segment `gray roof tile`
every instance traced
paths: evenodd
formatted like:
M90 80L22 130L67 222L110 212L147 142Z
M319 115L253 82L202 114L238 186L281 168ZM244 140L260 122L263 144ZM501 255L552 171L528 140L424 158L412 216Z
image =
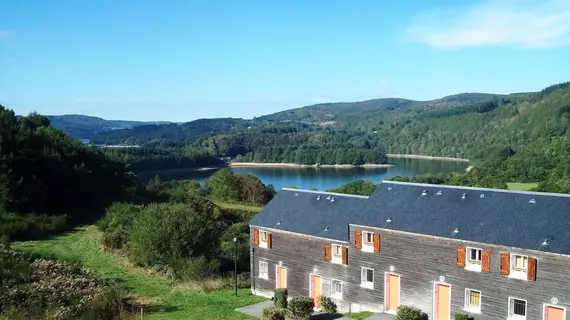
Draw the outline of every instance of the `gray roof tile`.
M320 192L287 189L281 192L252 220L251 224L344 241L348 240L348 224L355 224L471 241L560 253L570 255L570 195L514 191L480 188L419 184L383 181L370 198L341 195L334 195L336 201L332 203L325 198L331 194ZM324 231L326 226L330 226L329 231ZM316 200L319 193L322 200ZM276 225L277 221L281 221L281 225ZM548 245L543 245L546 239ZM456 228L459 232L454 234Z

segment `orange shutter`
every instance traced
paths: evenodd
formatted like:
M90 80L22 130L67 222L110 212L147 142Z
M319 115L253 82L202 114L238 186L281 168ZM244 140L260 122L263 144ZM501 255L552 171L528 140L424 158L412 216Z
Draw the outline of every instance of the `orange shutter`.
M464 268L465 266L465 259L466 251L465 247L457 247L457 267L460 268Z
M490 251L486 250L483 250L482 253L482 271L485 272L490 272L490 262L491 256Z
M527 279L532 281L536 281L537 267L537 259L535 258L529 257L528 260L528 268Z
M271 233L267 233L267 248L271 248L272 246L272 235Z
M329 244L325 244L325 261L331 261L331 245Z
M380 251L380 235L379 233L375 233L374 236L374 240L373 238L374 244L374 251L375 253L379 253Z
M342 262L344 265L348 265L348 249L347 247L343 247L342 250Z
M254 229L253 232L254 232L253 237L253 241L255 245L259 245L259 231L258 229Z
M362 248L362 235L361 231L355 231L355 248L360 249Z
M501 253L500 258L500 274L503 275L509 275L510 273L510 255L507 253Z

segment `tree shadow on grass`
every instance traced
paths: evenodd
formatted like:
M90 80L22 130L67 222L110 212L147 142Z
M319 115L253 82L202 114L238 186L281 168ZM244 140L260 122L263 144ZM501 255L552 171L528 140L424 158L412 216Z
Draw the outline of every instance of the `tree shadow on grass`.
M322 313L322 314L311 315L311 320L329 320L338 319L343 317L342 314L337 314Z

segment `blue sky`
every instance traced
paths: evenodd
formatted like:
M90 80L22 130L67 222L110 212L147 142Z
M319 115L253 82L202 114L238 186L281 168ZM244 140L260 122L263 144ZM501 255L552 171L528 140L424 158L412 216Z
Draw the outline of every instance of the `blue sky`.
M0 103L20 114L36 111L45 114L79 113L113 119L190 121L199 118L222 117L251 117L322 102L353 101L384 97L398 97L425 100L463 92L507 93L539 90L549 85L570 80L570 0L425 1L255 0L237 1L159 0L27 0L4 2L0 22Z

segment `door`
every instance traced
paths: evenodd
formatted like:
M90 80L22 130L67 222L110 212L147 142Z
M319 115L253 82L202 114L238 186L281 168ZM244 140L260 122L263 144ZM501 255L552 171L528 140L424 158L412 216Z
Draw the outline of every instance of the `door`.
M315 306L319 306L320 304L317 298L321 295L322 295L322 278L319 276L315 275L311 275L311 297L313 298Z
M276 288L287 288L287 268L280 266L276 266Z
M397 310L400 304L400 276L392 274L386 274L385 297L385 307L387 312L393 313L397 312Z
M450 286L442 284L436 284L435 290L434 301L434 308L435 320L450 320L450 296L451 292L450 290Z
M565 310L562 308L546 305L548 306L545 306L544 320L565 320Z

